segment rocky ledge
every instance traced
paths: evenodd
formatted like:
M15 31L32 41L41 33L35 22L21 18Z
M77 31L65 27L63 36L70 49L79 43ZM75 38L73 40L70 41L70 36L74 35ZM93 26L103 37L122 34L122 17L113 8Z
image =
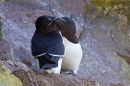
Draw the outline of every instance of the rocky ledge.
M34 71L27 67L24 63L17 61L15 61L3 58L4 57L0 57L0 86L22 86L23 83L23 86L100 86L98 82L94 81L90 81L86 79L76 76L74 76L66 74L62 74L58 75L54 74L37 74L34 69ZM5 65L7 68L6 68L2 65ZM7 69L8 67L10 69ZM10 73L12 72L13 74ZM21 79L21 83L20 81ZM19 78L16 78L17 77Z

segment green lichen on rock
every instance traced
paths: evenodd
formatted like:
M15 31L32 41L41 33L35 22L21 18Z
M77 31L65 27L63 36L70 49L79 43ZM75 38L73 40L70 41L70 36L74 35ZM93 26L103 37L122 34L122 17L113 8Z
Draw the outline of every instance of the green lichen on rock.
M5 37L2 29L2 22L0 20L0 37L3 38Z
M130 0L91 0L91 2L96 4L98 6L112 6L120 4L128 4L130 1Z
M113 15L118 14L120 16L122 17L120 18L125 18L126 16L127 20L126 20L129 25L130 23L130 14L129 16L130 12L129 9L130 11L130 0L90 0L90 2L92 5L93 3L95 7L96 6L102 13L111 15L115 14Z
M22 84L20 80L12 74L10 73L12 72L0 63L0 86L22 86Z
M130 0L91 0L91 3L94 3L96 6L104 8L104 12L105 10L109 11L114 11L115 13L122 14L126 12L126 11L130 9L130 5L129 7L130 3ZM108 9L109 9L110 10L108 10Z

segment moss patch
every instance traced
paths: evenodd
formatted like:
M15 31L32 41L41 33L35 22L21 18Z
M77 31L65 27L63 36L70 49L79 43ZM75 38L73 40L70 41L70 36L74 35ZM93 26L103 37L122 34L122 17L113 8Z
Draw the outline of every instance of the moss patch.
M1 64L0 65L0 86L23 86L20 80L11 73L11 71Z
M130 24L130 14L129 16L130 12L129 9L130 11L130 0L91 0L90 2L92 5L93 3L95 7L96 6L100 11L101 12L105 14L113 15L114 13L114 15L117 14L127 21L128 24Z
M5 37L2 29L2 22L0 20L0 37L3 38Z

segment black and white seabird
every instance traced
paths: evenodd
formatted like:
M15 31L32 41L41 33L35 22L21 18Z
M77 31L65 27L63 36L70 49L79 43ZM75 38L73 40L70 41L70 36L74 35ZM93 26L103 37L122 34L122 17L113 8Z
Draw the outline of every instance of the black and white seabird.
M31 43L31 48L32 54L35 58L36 66L38 72L43 73L49 73L60 74L61 66L62 62L62 58L65 52L65 49L62 37L59 29L56 24L54 20L54 17L48 16L44 15L46 16L40 16L36 21L36 25L35 23L36 29L36 30L32 38Z
M75 75L76 73L77 75L77 71L78 69L83 55L81 46L77 37L76 36L76 27L74 22L71 18L67 17L61 17L63 18L59 18L55 19L56 22L58 27L59 27L60 30L63 37L63 38L65 45L65 53L62 61L62 65L61 70L66 71L69 73L69 72Z

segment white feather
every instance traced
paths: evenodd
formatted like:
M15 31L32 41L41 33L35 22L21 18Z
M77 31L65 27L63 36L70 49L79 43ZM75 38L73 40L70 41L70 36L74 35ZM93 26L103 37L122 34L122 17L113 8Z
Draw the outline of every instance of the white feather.
M82 57L83 54L82 51L81 45L79 43L77 44L72 43L67 40L67 39L63 37L65 44L65 49L66 49L62 62L62 68L61 69L65 71L71 71L75 73L76 75L77 73L77 71L79 67Z
M37 73L45 73L50 74L51 73L56 74L60 74L61 67L62 61L61 57L58 62L58 67L47 70L41 70L39 66L39 62L37 58L35 58L35 66Z

